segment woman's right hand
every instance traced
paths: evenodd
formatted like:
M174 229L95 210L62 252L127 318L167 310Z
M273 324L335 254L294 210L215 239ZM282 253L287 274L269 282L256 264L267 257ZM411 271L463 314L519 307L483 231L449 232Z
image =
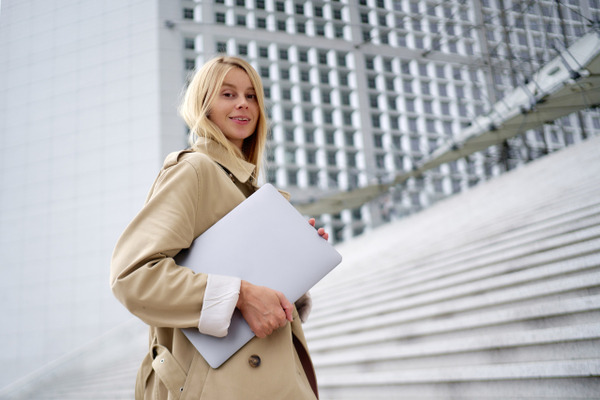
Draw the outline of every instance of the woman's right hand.
M274 331L284 326L289 321L293 321L293 306L281 292L262 286L253 285L252 283L242 280L240 288L240 293L236 307L240 310L243 316L253 332L261 339L269 335Z

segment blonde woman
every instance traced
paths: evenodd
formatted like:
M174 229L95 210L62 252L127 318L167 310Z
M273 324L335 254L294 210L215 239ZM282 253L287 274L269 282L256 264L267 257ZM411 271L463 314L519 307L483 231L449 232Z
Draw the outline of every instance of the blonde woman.
M221 56L209 61L196 73L189 85L179 111L190 128L190 149L170 154L166 159L143 208L124 231L115 248L111 264L111 286L116 297L134 314L150 326L150 349L138 372L135 391L136 399L318 399L315 375L302 329L300 315L306 313L310 306L294 306L280 292L232 277L197 273L177 265L173 258L181 249L189 247L192 241L255 191L267 134L267 125L262 84L256 71L243 59ZM194 327L204 334L225 336L235 307L239 309L256 336L218 369L211 369L180 329ZM320 228L319 233L327 240L327 234Z

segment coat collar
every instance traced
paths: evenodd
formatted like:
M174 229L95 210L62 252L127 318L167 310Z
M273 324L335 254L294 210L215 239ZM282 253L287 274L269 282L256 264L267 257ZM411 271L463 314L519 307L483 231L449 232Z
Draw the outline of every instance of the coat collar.
M195 144L194 149L199 152L205 154L233 174L238 181L245 183L252 177L256 167L255 165L240 158L232 155L229 152L226 148L214 140L207 138L199 138Z

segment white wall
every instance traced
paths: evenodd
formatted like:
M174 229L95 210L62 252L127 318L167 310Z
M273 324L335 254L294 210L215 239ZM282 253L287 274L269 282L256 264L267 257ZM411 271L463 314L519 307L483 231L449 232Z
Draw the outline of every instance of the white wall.
M129 314L113 297L109 287L109 263L112 250L119 234L141 205L167 150L160 143L165 126L160 114L169 114L172 104L161 105L159 38L165 31L156 0L4 0L1 5L0 25L0 193L0 339L3 349L0 353L0 388L76 347L80 346L128 318Z

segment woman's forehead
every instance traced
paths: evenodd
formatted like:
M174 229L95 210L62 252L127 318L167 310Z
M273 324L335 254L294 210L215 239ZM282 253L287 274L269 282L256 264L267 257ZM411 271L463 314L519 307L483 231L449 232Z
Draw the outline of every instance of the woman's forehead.
M222 86L226 86L253 90L254 88L249 76L246 71L240 68L233 68L225 75L224 80Z

